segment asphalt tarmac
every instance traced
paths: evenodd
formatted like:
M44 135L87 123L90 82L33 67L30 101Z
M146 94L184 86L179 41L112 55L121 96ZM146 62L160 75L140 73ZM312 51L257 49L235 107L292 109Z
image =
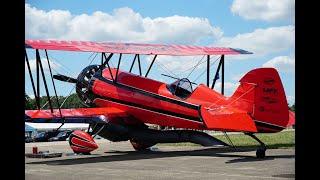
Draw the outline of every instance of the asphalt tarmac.
M140 152L135 152L129 142L122 142L116 143L105 140L96 140L100 148L92 152L92 155L74 155L69 146L67 141L61 142L25 143L25 153L32 153L32 146L37 146L39 151L59 152L63 153L62 157L54 158L25 158L25 178L28 180L51 180L70 179L75 180L86 179L91 180L102 179L106 180L111 179L156 179L181 179L185 180L190 179L241 179L245 180L252 179L295 179L295 149L268 149L266 153L267 157L263 159L256 159L254 149L241 149L235 150L231 148L210 148L191 146L155 146L152 151Z

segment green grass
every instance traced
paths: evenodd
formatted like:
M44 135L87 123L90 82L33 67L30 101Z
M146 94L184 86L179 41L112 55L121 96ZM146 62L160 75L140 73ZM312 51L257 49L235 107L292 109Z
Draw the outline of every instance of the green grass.
M285 132L273 133L269 133L265 134L261 133L262 134L256 134L257 137L268 146L266 147L270 149L281 148L290 148L295 146L295 131L283 131ZM259 143L255 141L255 140L248 136L243 134L231 134L229 136L233 144L238 147L256 147L260 144ZM161 146L200 146L200 145L192 143L162 143L157 145ZM217 135L213 137L215 137L229 144L229 143L225 136L223 135Z

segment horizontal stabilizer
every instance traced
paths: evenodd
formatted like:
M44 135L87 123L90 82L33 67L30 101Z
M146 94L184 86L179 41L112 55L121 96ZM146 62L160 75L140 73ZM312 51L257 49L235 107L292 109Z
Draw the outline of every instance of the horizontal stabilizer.
M247 113L247 112L239 110L235 108L223 106L218 106L220 107L215 107L209 108L205 107L201 107L201 115L205 124L209 130L210 129L220 131L238 131L253 132L257 132L257 130L253 120L252 119Z

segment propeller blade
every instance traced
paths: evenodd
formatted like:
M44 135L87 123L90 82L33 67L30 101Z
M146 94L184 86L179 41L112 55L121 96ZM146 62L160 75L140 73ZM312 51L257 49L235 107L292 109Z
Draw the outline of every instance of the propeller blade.
M55 75L53 75L53 77L54 79L66 82L73 83L77 83L78 82L77 79L70 77L59 74Z

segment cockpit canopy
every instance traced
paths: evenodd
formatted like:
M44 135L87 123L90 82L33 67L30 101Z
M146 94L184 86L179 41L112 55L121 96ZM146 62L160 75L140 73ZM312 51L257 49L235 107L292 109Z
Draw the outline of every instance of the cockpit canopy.
M188 97L192 94L193 90L192 84L190 80L186 78L181 78L183 79L178 79L178 80L168 85L167 86L168 90L174 95L183 99L187 98Z

